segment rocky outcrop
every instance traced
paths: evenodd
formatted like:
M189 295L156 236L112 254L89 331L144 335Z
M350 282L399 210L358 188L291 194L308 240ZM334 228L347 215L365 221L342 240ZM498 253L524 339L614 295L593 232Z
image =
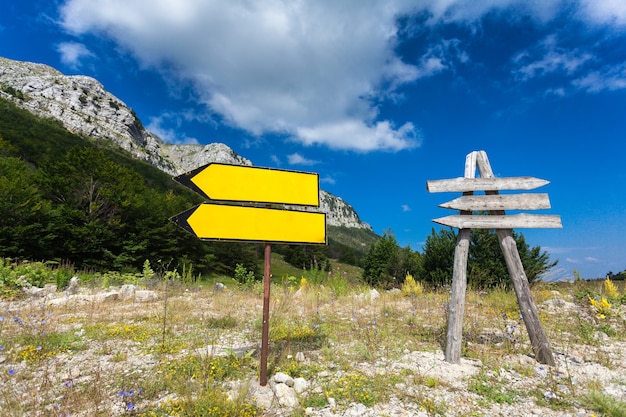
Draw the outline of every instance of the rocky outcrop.
M370 225L361 221L356 211L347 203L342 199L331 194L321 189L320 194L320 209L327 214L327 223L332 226L342 226L352 228L356 228L372 230Z
M100 82L90 77L78 75L70 76L65 75L53 68L42 64L17 61L0 57L0 96L9 99L19 106L41 117L58 119L69 131L88 137L109 140L139 159L147 162L172 175L180 174L211 162L215 162L244 165L252 165L251 161L237 154L225 144L213 143L206 145L182 144L168 144L152 133L146 130L132 109L118 98L107 91ZM361 222L357 214L351 206L341 199L321 190L320 197L320 209L327 213L327 225L371 229L368 224Z
M72 132L90 137L110 140L136 157L149 163L169 173L176 173L179 169L175 162L163 156L163 147L167 145L159 138L145 129L133 111L119 99L105 90L101 83L91 77L83 76L66 76L53 68L42 64L23 62L0 58L0 87L3 97L11 99L16 104L41 117L51 117L62 122L65 127Z
M174 161L180 172L186 172L207 164L211 162L218 162L231 164L252 166L251 161L237 154L230 148L226 145L221 143L212 143L207 145L196 145L192 144L178 145L169 145L164 148L164 152L169 160Z

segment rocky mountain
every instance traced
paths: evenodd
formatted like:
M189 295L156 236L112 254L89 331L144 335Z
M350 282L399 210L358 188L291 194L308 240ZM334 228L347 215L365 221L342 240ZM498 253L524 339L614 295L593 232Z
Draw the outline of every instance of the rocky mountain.
M17 61L0 57L0 95L12 101L17 105L41 117L49 117L59 120L65 128L75 133L89 137L111 141L137 158L147 162L172 175L176 175L212 162L246 165L252 165L251 161L237 154L224 143L212 143L207 145L179 144L170 144L165 142L156 135L146 130L132 109L119 99L107 91L100 82L90 77L79 75L68 76L49 66L42 64ZM352 207L342 199L322 190L320 194L320 209L327 213L327 223L331 226L340 226L371 230L368 224L361 222L358 215Z

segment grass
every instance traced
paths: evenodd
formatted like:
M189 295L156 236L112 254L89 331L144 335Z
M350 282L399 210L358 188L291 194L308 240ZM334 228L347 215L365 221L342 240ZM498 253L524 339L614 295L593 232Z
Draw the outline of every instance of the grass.
M494 407L515 409L530 401L544 410L572 413L584 408L589 414L623 417L624 402L608 393L624 388L625 352L611 345L625 342L625 308L619 301L625 290L620 285L601 314L588 298L607 296L601 283L551 284L533 289L543 323L559 362L556 368L543 367L532 360L529 342L513 293L500 290L467 293L463 337L463 361L459 369L443 361L446 333L448 292L425 289L420 292L380 292L380 297L372 301L369 289L358 282L359 271L337 263L330 274L277 268L284 276L272 278L270 318L270 353L268 367L271 376L278 371L310 382L309 389L299 394L300 407L290 412L294 415L305 415L305 408L321 409L333 404L338 414L358 403L371 408L386 403L401 404L406 413L425 412L430 415L483 415ZM157 300L141 303L130 300L105 301L91 294L115 289L86 285L71 303L54 303L62 294L25 298L12 293L10 298L0 299L0 407L7 416L37 415L238 416L271 415L250 394L258 379L261 323L262 283L241 287L229 277L212 277L210 283L138 280L158 294ZM542 304L555 298L577 303L553 312ZM56 277L37 264L37 279ZM225 291L215 291L213 284L219 281L227 284ZM578 371L586 366L603 371L594 373Z

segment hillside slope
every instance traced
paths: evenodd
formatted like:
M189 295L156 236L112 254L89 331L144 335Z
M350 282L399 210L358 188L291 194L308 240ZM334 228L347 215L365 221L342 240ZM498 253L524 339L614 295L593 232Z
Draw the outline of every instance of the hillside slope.
M122 101L107 91L101 83L90 77L80 75L68 76L51 67L41 64L17 61L0 57L0 96L38 116L58 120L67 130L82 136L110 141L138 159L146 162L173 176L196 168L212 162L246 165L252 165L251 161L237 154L225 144L215 143L204 145L185 145L164 143L159 137L145 129L133 110ZM327 214L327 223L331 226L338 226L371 230L369 224L362 222L355 210L345 200L321 190L320 201L320 209Z

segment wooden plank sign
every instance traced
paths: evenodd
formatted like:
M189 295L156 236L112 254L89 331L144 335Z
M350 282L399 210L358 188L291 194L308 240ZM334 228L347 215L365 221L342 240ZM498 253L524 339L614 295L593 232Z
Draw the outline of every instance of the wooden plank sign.
M481 210L479 211L498 210L525 210L548 209L551 207L548 194L542 193L534 194L525 193L521 194L472 195L466 195L444 203L440 204L439 207L466 211Z
M430 192L461 192L478 191L482 190L487 191L514 190L531 190L549 184L549 181L532 177L487 178L467 178L461 177L459 178L427 181L427 190Z
M454 215L433 219L433 222L452 227L462 229L502 229L525 228L562 228L561 219L559 215L538 215L521 213L516 215Z
M467 284L467 264L471 229L477 228L496 229L499 241L518 301L537 362L555 366L555 361L547 337L541 326L536 307L532 298L527 278L512 233L513 228L562 228L560 215L537 215L524 213L506 216L505 210L533 210L550 208L548 194L513 194L499 195L500 190L531 190L549 183L545 180L532 177L495 178L485 151L476 151L466 155L465 176L461 178L428 181L426 186L429 192L463 192L463 196L441 204L439 207L460 210L460 214L434 219L434 222L459 229L454 258L451 297L449 305L448 325L445 358L447 362L456 363L460 362L465 295ZM474 215L473 211L489 212L489 215ZM476 191L484 191L485 195L472 195ZM475 177L477 167L482 177Z

